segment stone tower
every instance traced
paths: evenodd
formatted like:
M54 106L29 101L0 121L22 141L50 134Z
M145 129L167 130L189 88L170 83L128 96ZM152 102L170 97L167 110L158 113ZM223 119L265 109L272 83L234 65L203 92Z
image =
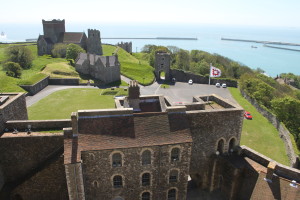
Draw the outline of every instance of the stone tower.
M102 46L101 44L100 31L95 29L88 29L88 33L87 46L87 52L93 54L99 55L103 55Z
M65 20L57 20L55 19L50 21L42 20L43 25L44 37L46 38L50 38L51 40L54 44L57 43L60 35L65 32Z
M160 80L160 73L163 72L165 73L165 80L167 80L167 81L171 79L170 68L170 55L169 53L161 52L156 52L155 57L155 72L156 80Z

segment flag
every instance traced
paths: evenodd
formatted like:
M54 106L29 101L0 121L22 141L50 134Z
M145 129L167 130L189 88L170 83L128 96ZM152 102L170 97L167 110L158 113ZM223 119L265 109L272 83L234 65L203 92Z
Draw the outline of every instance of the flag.
M221 70L215 67L211 66L210 71L210 77L220 77L221 75Z

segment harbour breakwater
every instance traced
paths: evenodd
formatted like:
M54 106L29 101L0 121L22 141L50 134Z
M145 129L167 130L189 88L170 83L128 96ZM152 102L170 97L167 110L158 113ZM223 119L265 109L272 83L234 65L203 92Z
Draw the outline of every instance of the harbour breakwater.
M278 49L287 50L300 52L300 49L295 49L289 48L279 47L265 44L262 46L266 47Z
M233 41L244 42L260 43L265 44L281 45L292 46L300 46L300 44L298 43L288 43L284 42L270 41L265 41L253 40L239 39L225 38L221 38L221 40Z
M198 40L198 38L192 38L176 37L105 37L100 39L145 39L150 40L148 39L153 40Z

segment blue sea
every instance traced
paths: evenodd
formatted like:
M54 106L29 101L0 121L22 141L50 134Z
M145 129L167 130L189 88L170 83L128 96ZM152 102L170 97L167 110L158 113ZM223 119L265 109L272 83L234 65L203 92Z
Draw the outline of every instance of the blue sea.
M138 24L136 25L130 24L70 24L66 23L66 31L71 32L80 32L85 31L89 28L97 29L101 31L101 37L128 37L132 38L137 37L187 37L198 38L198 40L144 40L134 39L128 40L102 39L102 43L106 43L115 44L122 41L132 41L133 45L133 51L137 52L141 51L143 46L147 44L151 44L167 46L176 46L183 49L190 50L196 49L206 51L210 53L216 53L248 66L253 69L260 68L264 70L269 75L273 77L281 73L286 73L290 72L295 74L300 75L300 52L269 48L262 45L264 44L229 41L221 40L221 38L228 38L243 39L265 41L273 41L293 43L300 43L300 28L258 27L234 26L212 25L184 25L144 24ZM23 41L29 38L37 38L39 34L43 34L42 23L38 24L16 24L12 25L4 24L0 24L0 32L5 32L6 36L5 41ZM300 49L300 46L296 47L292 46L281 46L288 48ZM252 48L253 45L258 48Z

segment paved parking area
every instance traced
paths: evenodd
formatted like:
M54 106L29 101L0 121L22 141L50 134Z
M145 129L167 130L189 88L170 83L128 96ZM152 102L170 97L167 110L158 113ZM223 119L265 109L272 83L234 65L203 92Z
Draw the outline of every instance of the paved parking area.
M161 94L167 96L174 102L178 102L191 103L192 101L192 97L197 95L201 95L216 94L227 100L236 104L238 104L237 103L232 96L228 88L217 88L217 87L213 85L203 84L194 84L190 85L187 83L180 82L176 82L175 84L170 86L170 87L165 89L160 87L160 85L156 83L150 86L141 88L141 94L146 95L157 94Z

